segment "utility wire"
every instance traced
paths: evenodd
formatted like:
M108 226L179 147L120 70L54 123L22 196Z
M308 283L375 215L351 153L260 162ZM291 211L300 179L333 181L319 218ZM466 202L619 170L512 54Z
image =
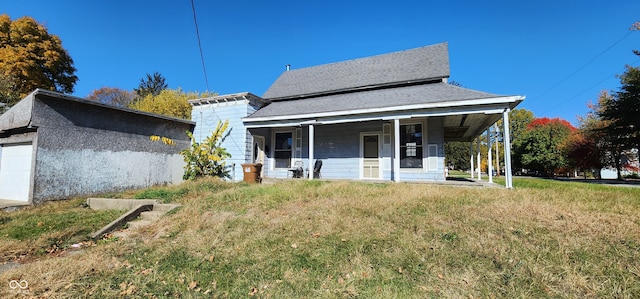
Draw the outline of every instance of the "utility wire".
M190 0L193 13L193 17L196 31L196 33L198 44L201 60L202 65L203 69L207 92L209 92L209 87L208 80L203 53L201 43L196 15L196 12L194 4L194 0Z
M600 53L586 63L580 67L575 71L560 81L543 92L536 97L541 97L564 83L576 74L589 65L612 48L628 37L633 31L630 30L629 32L619 39L612 44Z
M616 73L611 75L610 75L587 88L575 95L563 101L561 101L556 105L550 108L544 113L542 114L545 114L558 108L566 104L570 101L585 93L604 82L616 76L620 73L624 71L626 67L621 69ZM639 62L640 62L640 58L639 60L637 60L631 64L632 66Z
M205 64L201 43L199 32L198 24L196 16L196 12L194 2L194 0L190 0L193 13L193 17L195 26L199 50L202 64L207 91L208 92L210 91L209 87L207 74ZM240 151L244 150L238 144L232 136L229 136L231 140ZM200 119L203 124L206 124L204 117L201 110L200 115ZM215 116L218 120L222 122L222 120L214 109L212 109ZM204 137L200 131L201 138L205 138ZM202 130L202 126L200 129Z
M193 13L193 17L195 26L197 39L204 75L207 90L207 94L209 91L209 86L205 63L201 43L196 15L195 5L194 4L194 0L190 0ZM230 138L234 145L242 152L244 150L238 144L234 138L230 135L226 135ZM200 119L202 123L205 123L204 118L202 111L200 111ZM215 108L212 110L215 116L220 121L222 121L218 114L216 113ZM205 138L202 136L202 132L200 132L201 138ZM202 130L202 127L199 129ZM225 136L223 140L226 138ZM229 132L226 133L229 134ZM235 174L235 169L234 172Z

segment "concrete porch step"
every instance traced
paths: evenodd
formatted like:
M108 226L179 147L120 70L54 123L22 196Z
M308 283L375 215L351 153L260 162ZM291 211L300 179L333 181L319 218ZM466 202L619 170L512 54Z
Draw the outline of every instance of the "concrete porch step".
M134 230L139 228L147 226L153 223L155 221L151 220L145 220L141 219L139 220L131 221L127 223L128 229Z
M154 204L154 208L153 211L160 211L165 212L165 213L170 211L181 206L182 205L176 204Z
M165 212L163 211L159 211L153 210L151 211L141 212L139 216L142 219L140 220L145 220L151 222L155 221L159 219L163 216Z

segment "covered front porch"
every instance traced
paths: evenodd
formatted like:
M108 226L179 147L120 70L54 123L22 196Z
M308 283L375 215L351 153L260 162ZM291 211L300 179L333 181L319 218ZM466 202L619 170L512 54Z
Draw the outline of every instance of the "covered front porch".
M263 118L252 116L242 119L253 139L253 162L263 163L262 176L266 178L286 178L291 176L291 170L301 166L306 174L312 171L316 160L323 161L320 175L321 179L338 179L405 182L446 182L444 141L471 141L486 133L497 120L503 119L505 138L508 142L508 114L511 108L522 99L518 97L502 97L494 99L497 103L483 105L424 109L402 109L402 107L382 113L331 115L312 117L299 117L302 115ZM502 155L506 169L506 188L512 188L509 154ZM503 152L508 154L511 145L505 141ZM305 178L314 179L314 175L305 175ZM472 157L479 159L475 149Z

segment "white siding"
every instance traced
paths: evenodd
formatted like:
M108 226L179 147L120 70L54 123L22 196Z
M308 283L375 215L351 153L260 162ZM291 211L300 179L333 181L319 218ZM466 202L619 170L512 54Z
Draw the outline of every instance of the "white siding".
M315 134L314 159L319 159L323 161L321 175L323 179L350 179L355 180L360 179L361 158L360 147L360 132L378 132L382 138L381 142L384 143L384 125L391 122L374 121L357 123L324 125L315 125ZM443 133L442 118L432 117L425 122L424 159L426 166L422 169L402 169L400 175L401 181L445 181L444 168ZM308 127L302 126L302 160L304 164L304 169L311 168L308 159ZM287 178L288 170L275 170L268 167L272 165L272 153L268 152L267 165L265 176L275 178ZM385 159L391 160L392 150L384 151L384 145L381 153L383 164ZM391 180L392 167L386 167L390 169L383 169L383 180ZM273 148L271 132L265 133L269 147ZM429 156L429 146L437 151L435 156ZM293 128L278 128L278 131L284 130L297 131ZM390 133L391 141L396 137Z
M200 142L210 135L215 128L219 120L224 121L229 120L228 134L221 145L231 154L231 158L226 160L227 165L231 166L235 164L235 168L231 172L232 179L240 182L243 178L243 174L241 164L251 162L253 138L242 122L242 118L246 117L257 110L257 105L246 100L240 100L221 103L216 103L194 106L192 110L192 120L196 122L194 133L195 140Z

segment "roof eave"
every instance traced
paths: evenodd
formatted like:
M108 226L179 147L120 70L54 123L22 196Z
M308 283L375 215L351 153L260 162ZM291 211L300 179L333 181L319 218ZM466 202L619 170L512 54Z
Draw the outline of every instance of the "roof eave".
M418 79L412 80L406 80L388 83L356 87L312 93L297 95L288 96L282 97L266 98L266 100L270 102L290 100L296 100L317 97L325 96L348 93L374 90L390 88L403 87L415 85L428 84L432 83L445 82L445 79L450 76L439 76L441 77L425 78Z
M138 114L167 120L185 123L190 125L195 126L195 122L188 120L180 118L157 114L129 108L121 107L105 104L95 101L93 101L78 97L47 90L41 89L36 89L32 94L35 98L39 95L47 96L55 98L63 98L67 100L73 101L85 104L93 105L111 109L123 111L124 112Z
M244 92L240 93L229 94L212 97L198 99L188 100L188 101L192 106L196 106L210 104L214 104L218 103L227 102L247 100L251 101L252 100L262 103L268 103L268 101L260 97L249 92Z
M243 122L248 123L256 122L277 121L301 119L311 119L335 117L364 114L382 113L386 113L394 111L407 111L416 110L435 109L439 108L473 106L497 104L508 104L509 109L512 109L526 98L522 96L505 96L503 97L497 97L480 99L452 101L433 103L387 107L381 108L370 108L354 110L317 113L262 117L246 117L242 119Z

